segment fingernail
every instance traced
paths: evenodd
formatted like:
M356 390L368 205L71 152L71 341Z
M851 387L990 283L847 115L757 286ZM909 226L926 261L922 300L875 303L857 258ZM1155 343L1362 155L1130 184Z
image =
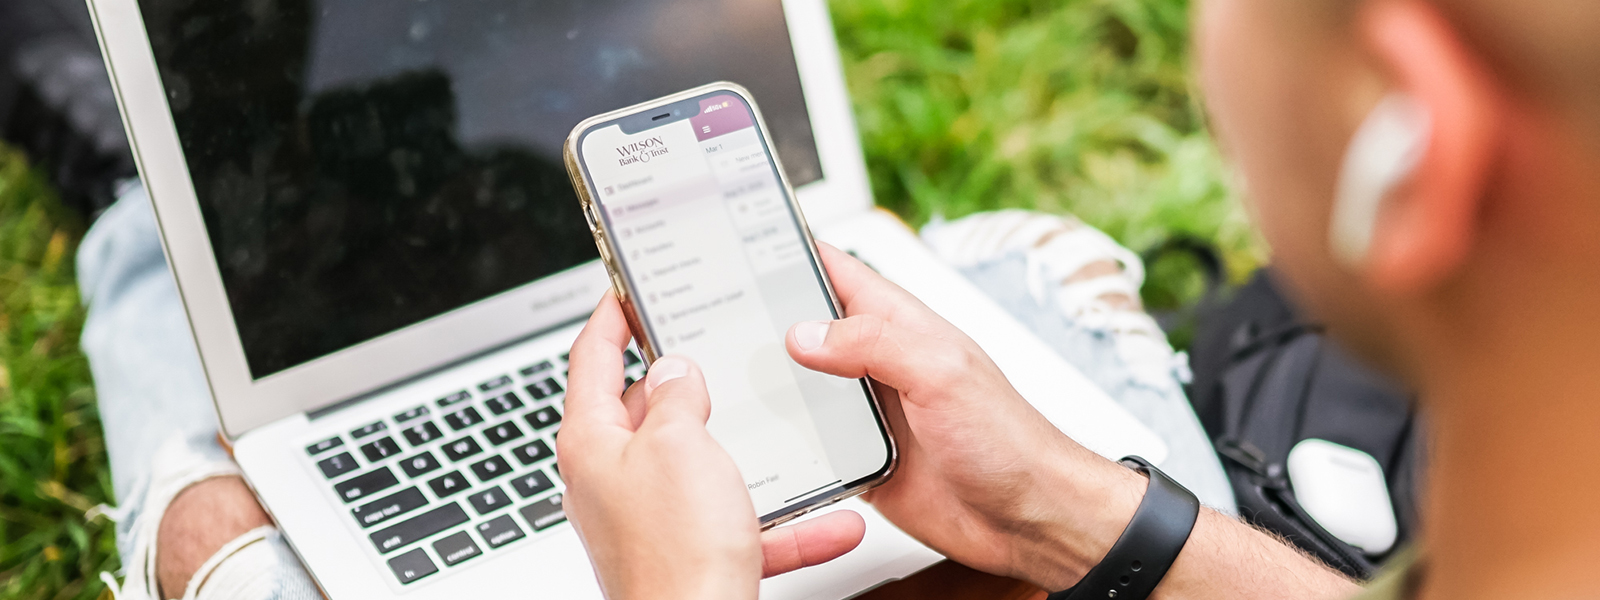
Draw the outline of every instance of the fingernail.
M689 370L689 365L686 360L675 356L663 356L650 366L646 379L646 392L650 391L665 383L685 376Z
M800 322L795 327L794 333L797 346L804 351L810 351L819 348L825 341L830 325L827 321Z

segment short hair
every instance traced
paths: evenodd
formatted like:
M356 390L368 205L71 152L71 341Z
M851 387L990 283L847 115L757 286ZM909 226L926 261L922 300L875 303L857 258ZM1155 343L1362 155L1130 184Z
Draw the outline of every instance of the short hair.
M1469 44L1478 50L1500 77L1518 90L1561 109L1595 119L1600 103L1600 0L1432 0L1458 28Z
M1577 128L1590 132L1589 138L1600 148L1600 0L1425 0L1437 7L1463 37L1465 42L1516 95L1556 111ZM1342 31L1353 25L1357 11L1367 0L1322 0L1281 7L1303 18L1318 22L1318 26ZM1280 0L1264 0L1273 4Z

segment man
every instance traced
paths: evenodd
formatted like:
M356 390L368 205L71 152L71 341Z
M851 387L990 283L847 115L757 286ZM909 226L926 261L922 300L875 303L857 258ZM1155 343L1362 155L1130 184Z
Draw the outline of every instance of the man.
M1277 265L1300 301L1340 340L1419 389L1436 428L1419 561L1404 558L1368 592L1372 598L1600 597L1600 514L1592 509L1600 468L1600 369L1600 319L1593 308L1600 281L1600 45L1600 4L1578 0L1203 0L1197 11L1199 73L1219 140L1239 168ZM903 455L899 473L867 498L900 527L959 562L1059 590L1070 587L1102 558L1135 513L1146 479L1082 450L1033 412L974 344L907 294L839 252L824 248L824 258L848 317L832 323L799 323L789 332L788 351L802 366L846 377L872 377L883 392ZM576 345L560 453L569 509L610 598L754 598L761 574L832 559L860 537L859 521L834 516L760 539L754 514L731 461L704 431L710 408L697 367L681 357L663 357L642 384L623 392L619 351L628 334L614 299L605 299ZM1155 598L1345 598L1359 593L1355 584L1235 520L1204 510ZM1412 155L1351 138L1416 143Z

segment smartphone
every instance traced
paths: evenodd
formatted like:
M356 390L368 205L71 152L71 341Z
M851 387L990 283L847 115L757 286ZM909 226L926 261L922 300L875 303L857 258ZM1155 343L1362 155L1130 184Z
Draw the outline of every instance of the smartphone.
M565 143L564 159L600 253L639 347L650 362L667 353L689 357L702 368L711 400L710 433L729 452L741 472L764 528L864 492L888 479L896 464L896 451L880 405L867 381L840 378L808 370L791 360L784 345L788 328L800 321L839 319L840 308L806 223L753 99L742 86L719 82L589 119L578 125Z

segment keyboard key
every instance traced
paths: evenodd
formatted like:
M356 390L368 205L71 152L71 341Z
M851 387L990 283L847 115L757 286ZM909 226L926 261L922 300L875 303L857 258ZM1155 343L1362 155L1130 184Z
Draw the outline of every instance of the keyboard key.
M481 551L465 530L448 536L433 543L434 549L447 566L453 566L482 554Z
M359 439L369 436L378 432L386 430L387 426L385 422L379 421L351 431L352 438Z
M496 389L510 385L513 382L509 376L502 375L501 376L486 382L481 383L478 387L483 392L489 392Z
M525 416L528 423L536 430L543 430L560 422L562 416L552 407L546 407Z
M518 395L514 392L508 392L500 396L485 401L485 404L494 415L503 415L524 406Z
M430 488L438 498L444 498L467 490L469 486L465 477L458 471L452 472L429 481Z
M625 350L623 354L624 366L626 367L638 364L642 362L638 355L630 348Z
M523 377L527 378L539 373L552 370L554 368L552 363L547 360L522 369L518 372Z
M503 492L502 488L495 486L490 488L473 492L468 499L476 511L481 515L486 515L509 505L511 501L508 495Z
M440 464L430 452L425 451L414 456L403 459L399 464L407 475L414 478L440 468Z
M562 495L558 494L542 500L519 510L526 521L538 532L567 520L562 503L563 499Z
M499 446L519 438L523 437L523 431L512 421L508 421L486 429L483 432L486 439L494 446Z
M423 550L419 548L396 557L387 563L402 585L408 584L433 574L437 572L437 568Z
M424 405L415 407L409 410L394 415L394 420L398 423L403 423L430 414L428 407Z
M465 402L471 400L471 396L467 391L462 390L437 400L436 403L439 407L444 408Z
M505 459L499 456L493 456L470 466L473 472L477 476L480 481L487 482L510 473L512 469Z
M488 543L491 548L498 548L526 536L508 514L489 521L476 525L479 535Z
M407 429L402 432L409 443L413 446L421 446L438 439L442 437L441 433L434 423L430 421Z
M380 553L386 554L468 521L468 514L456 503L451 503L374 533L369 536Z
M352 513L363 528L378 524L427 505L428 501L415 486L402 491L353 509Z
M377 470L357 476L335 485L335 491L342 500L347 503L370 496L378 492L398 484L398 480L386 466Z
M360 447L364 455L370 462L378 462L383 460L392 456L398 455L401 451L397 443L390 437L386 437Z
M344 444L342 437L337 436L316 443L306 447L308 454L314 456L321 453Z
M457 432L483 422L481 415L473 407L469 407L457 412L446 416L445 420L450 427Z
M526 499L554 488L554 483L541 471L535 471L518 477L511 482L514 488L522 498Z
M541 440L537 440L532 443L516 448L513 452L513 454L523 466L531 465L537 462L554 457L554 454L546 443Z
M482 450L474 438L469 437L465 437L458 440L450 442L443 447L445 453L453 462L457 462L474 455L479 454Z
M564 391L561 385L553 378L546 378L529 385L525 388L534 400L541 400Z
M332 479L358 468L357 463L349 453L341 453L332 457L323 460L317 463L321 471L327 478Z

